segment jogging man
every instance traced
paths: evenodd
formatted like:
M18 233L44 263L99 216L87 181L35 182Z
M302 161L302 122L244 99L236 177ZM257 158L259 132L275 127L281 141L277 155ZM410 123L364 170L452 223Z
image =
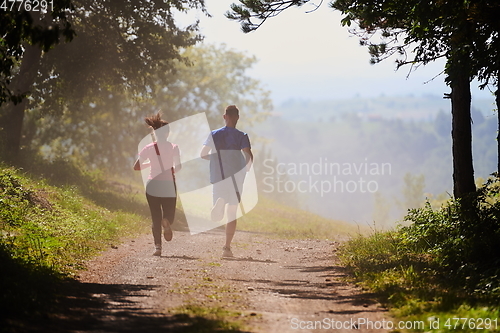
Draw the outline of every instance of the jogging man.
M238 206L241 202L241 198L244 180L246 173L250 168L253 158L250 142L248 135L235 128L239 119L239 109L234 105L230 105L225 110L223 117L225 126L211 132L204 144L200 154L202 158L210 161L210 181L213 185L213 208L210 216L215 223L223 219L227 204L226 240L223 249L223 257L233 257L231 249L231 243L236 230L236 218Z

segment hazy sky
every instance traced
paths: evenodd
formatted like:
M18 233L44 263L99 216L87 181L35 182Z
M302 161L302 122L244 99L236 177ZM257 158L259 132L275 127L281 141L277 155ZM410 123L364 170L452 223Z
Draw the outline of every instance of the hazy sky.
M201 21L201 30L206 42L219 44L224 43L230 47L256 56L259 60L258 64L251 70L250 74L261 81L271 92L275 103L279 103L290 98L309 99L331 99L348 98L356 96L367 97L384 95L432 94L441 96L450 89L445 85L443 74L431 82L424 84L443 71L444 62L435 63L419 69L406 78L410 67L403 68L396 72L394 60L390 59L376 65L370 65L367 48L359 46L359 40L349 34L348 29L340 24L341 14L328 8L328 1L324 1L318 10L306 13L315 7L309 4L299 8L291 8L265 22L257 31L247 34L242 33L238 23L225 18L224 14L235 0L206 0L207 8L212 17L208 18L201 14L196 15ZM490 93L486 91L482 92L474 88L472 93L475 98L489 97Z

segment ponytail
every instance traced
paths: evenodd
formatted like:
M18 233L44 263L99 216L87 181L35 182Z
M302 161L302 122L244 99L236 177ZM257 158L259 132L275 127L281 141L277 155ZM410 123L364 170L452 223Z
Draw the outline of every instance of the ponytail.
M147 125L151 126L154 130L156 130L168 124L168 122L162 119L161 118L161 111L159 111L154 115L152 115L144 118L145 121Z

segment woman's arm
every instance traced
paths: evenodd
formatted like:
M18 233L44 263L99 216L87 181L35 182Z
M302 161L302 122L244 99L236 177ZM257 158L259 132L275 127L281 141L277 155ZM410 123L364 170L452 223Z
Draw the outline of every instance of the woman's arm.
M139 157L134 164L133 169L136 171L140 171L141 169L141 165Z
M150 163L149 162L145 163L141 163L140 160L140 158L138 158L134 164L133 168L135 171L139 171L146 168L150 167Z

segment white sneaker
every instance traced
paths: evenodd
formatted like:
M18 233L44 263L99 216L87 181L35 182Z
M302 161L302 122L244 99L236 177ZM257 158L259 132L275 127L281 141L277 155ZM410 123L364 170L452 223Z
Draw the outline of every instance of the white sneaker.
M217 222L221 221L224 216L224 214L225 202L223 198L218 198L215 204L212 209L211 214L211 219L213 222Z
M222 257L225 258L230 257L234 257L234 256L232 252L230 247L228 247L224 246L223 248L223 252Z
M162 219L163 233L164 239L167 241L171 241L173 237L173 232L170 225L169 220L165 218Z

